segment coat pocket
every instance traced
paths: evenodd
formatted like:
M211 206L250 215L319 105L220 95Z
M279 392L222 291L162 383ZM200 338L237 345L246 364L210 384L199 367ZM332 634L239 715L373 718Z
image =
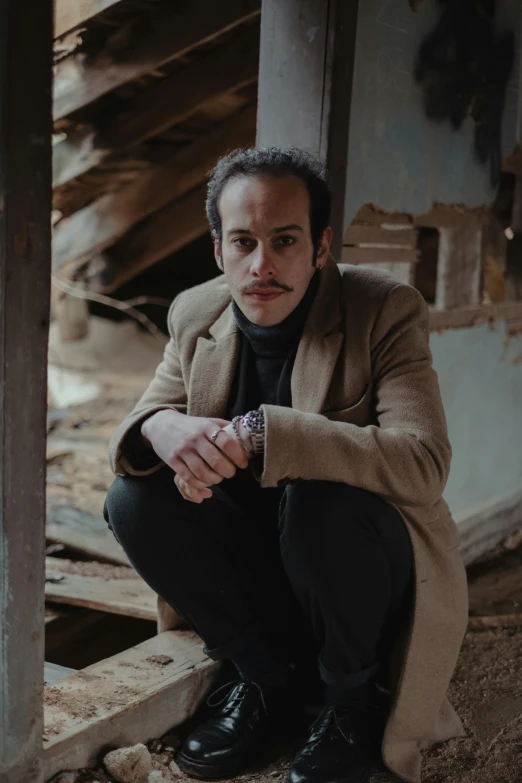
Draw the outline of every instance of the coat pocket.
M351 404L345 407L337 409L331 408L326 409L322 413L325 417L332 421L351 423L361 427L375 423L375 414L373 406L373 389L372 384L368 384L360 396Z

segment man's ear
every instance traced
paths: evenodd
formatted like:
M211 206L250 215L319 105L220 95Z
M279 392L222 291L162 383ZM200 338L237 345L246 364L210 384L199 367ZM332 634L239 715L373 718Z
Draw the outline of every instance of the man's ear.
M316 259L316 265L319 269L325 264L330 252L330 250L332 239L332 230L329 225L324 231L321 239L319 243Z
M224 271L222 259L221 244L219 237L215 234L213 234L214 254L215 259L218 267L222 272Z

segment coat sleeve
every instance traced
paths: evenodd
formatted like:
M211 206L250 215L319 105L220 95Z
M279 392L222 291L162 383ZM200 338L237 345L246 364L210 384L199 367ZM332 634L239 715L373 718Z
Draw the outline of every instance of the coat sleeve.
M397 505L412 506L432 505L440 499L447 480L451 458L451 448L448 440L445 416L429 346L429 311L421 295L413 288L399 284L388 293L372 330L370 344L372 364L373 403L377 424L363 427L348 423L331 421L321 414L311 414L276 406L264 405L266 431L265 454L261 485L267 487L287 483L292 480L325 480L349 484L377 494Z
M118 475L147 475L163 467L164 463L152 453L148 455L139 455L133 445L142 422L151 415L161 410L170 409L185 413L187 409L187 393L182 373L174 325L174 310L178 298L176 298L169 309L168 324L170 338L165 348L163 359L157 368L154 378L132 411L122 422L112 436L109 446L109 460L113 472Z

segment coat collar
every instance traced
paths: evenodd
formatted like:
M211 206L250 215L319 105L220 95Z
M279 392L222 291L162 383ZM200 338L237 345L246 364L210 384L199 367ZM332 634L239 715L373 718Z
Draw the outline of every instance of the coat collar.
M322 410L343 340L341 297L341 275L334 260L330 257L320 272L319 288L307 318L295 360L291 381L293 407L304 412L318 413ZM188 414L194 416L225 417L228 400L239 355L239 331L234 317L231 300L209 330L210 339L199 337L192 365L188 399Z

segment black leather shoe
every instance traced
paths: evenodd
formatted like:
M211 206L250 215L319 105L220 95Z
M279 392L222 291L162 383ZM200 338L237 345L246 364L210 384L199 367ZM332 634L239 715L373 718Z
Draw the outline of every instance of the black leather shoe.
M295 759L288 775L287 783L370 783L372 756L370 744L367 737L355 724L354 716L350 708L327 705L320 714L312 726L310 735L308 740Z
M212 717L204 721L186 740L177 758L177 762L181 770L191 776L208 779L233 777L246 769L255 759L258 751L269 734L277 727L285 710L284 700L288 700L287 689L262 686L254 682L239 681L226 684L213 693L208 702L209 706L223 705ZM213 698L224 689L226 694L221 701L216 702Z

